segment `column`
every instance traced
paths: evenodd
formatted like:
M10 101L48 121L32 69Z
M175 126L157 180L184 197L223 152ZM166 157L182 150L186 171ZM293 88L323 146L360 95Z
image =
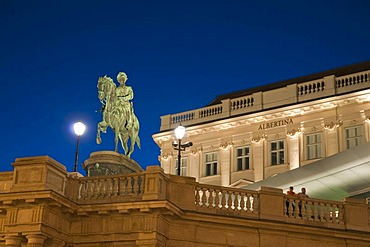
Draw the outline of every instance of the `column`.
M46 238L46 237L40 234L30 234L32 235L27 235L26 238L28 239L27 246L28 247L44 247L44 242Z
M19 235L5 235L4 239L5 241L5 247L21 247L22 237Z

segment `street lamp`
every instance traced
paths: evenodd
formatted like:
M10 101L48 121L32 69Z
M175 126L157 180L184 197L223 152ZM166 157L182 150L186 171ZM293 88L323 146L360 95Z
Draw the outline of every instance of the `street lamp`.
M181 151L185 151L186 147L190 147L194 144L191 142L187 142L183 144L181 144L181 141L185 134L185 127L180 124L174 131L175 131L175 135L178 140L178 142L174 141L172 144L173 148L176 150L178 150L178 159L177 166L178 170L177 171L177 175L180 176L181 162Z
M76 172L77 171L78 155L79 148L80 136L84 134L86 127L82 122L78 122L74 124L74 131L77 136L77 140L75 156L74 168L74 172Z

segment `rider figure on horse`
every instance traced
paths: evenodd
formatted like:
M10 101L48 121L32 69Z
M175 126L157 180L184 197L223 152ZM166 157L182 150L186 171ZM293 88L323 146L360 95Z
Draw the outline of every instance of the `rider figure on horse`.
M127 74L123 72L119 72L117 76L117 81L118 81L120 85L116 88L115 93L115 97L114 108L118 110L124 117L124 119L126 119L125 125L124 127L129 131L132 127L132 121L133 109L132 102L129 100L132 100L134 96L133 91L131 87L126 85L126 81L128 80Z

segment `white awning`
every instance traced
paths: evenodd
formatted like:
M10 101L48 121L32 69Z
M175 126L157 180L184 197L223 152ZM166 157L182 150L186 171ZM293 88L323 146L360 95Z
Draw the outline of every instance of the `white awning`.
M281 188L286 192L291 185L296 193L300 192L301 187L306 187L308 196L316 198L331 200L340 200L347 197L365 193L370 191L370 143L366 143L331 156L321 160L275 176L266 179L244 187L246 189L256 190L262 186Z

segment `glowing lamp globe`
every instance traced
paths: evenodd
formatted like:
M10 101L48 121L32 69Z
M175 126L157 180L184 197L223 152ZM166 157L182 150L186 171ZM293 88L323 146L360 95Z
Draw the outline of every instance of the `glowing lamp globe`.
M74 131L77 136L79 136L83 135L86 129L86 127L82 122L78 122L74 124Z
M184 137L185 131L185 127L180 125L175 129L175 135L177 139L182 139Z

